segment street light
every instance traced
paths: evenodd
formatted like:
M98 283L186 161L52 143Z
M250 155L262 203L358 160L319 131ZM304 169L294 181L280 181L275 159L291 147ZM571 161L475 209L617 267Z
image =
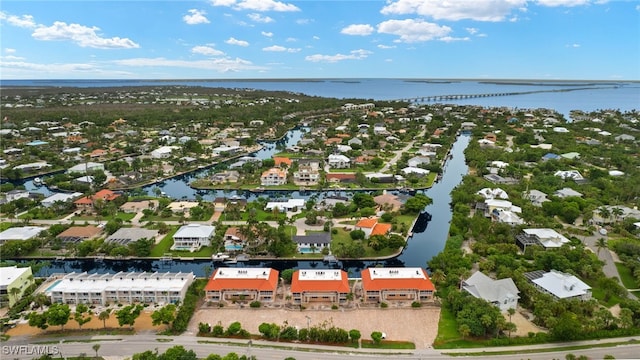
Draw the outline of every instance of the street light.
M310 330L310 324L311 318L309 316L305 315L305 316L307 320L307 329L309 333Z

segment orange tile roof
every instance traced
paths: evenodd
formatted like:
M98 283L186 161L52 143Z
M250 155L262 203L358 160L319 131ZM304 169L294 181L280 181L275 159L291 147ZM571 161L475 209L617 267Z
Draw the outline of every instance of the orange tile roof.
M358 221L355 226L357 227L366 228L374 228L377 223L378 218L365 218Z
M87 196L86 196L74 201L74 204L82 205L83 204L92 204L92 202L93 202L91 198Z
M271 268L268 279L263 279L259 278L255 279L233 278L216 278L217 273L225 268L218 268L212 275L204 289L206 291L242 290L249 290L272 291L276 292L279 276L279 272Z
M325 145L329 145L334 143L338 143L338 144L342 143L343 139L338 137L332 137L334 138L329 138L325 141Z
M377 223L373 228L370 235L372 236L375 235L385 235L391 230L392 226L391 224Z
M332 179L345 180L353 180L356 178L355 173L328 173L330 174L326 174L326 179L328 180Z
M87 226L73 226L64 231L57 236L59 238L75 237L82 238L91 238L99 234L103 230L93 225L89 225Z
M112 191L107 189L104 189L99 191L92 197L98 199L102 199L106 201L111 201L115 199L121 195L116 193Z
M320 291L333 292L348 293L350 290L348 282L348 274L342 270L325 270L328 271L340 271L341 277L337 280L300 280L300 271L316 271L314 270L297 270L293 275L291 285L291 293L300 293L308 291Z
M435 287L424 269L419 269L421 270L425 278L417 278L413 277L407 278L400 277L394 278L380 278L372 279L371 272L375 270L374 268L369 268L362 271L361 274L362 286L364 291L377 291L397 289L406 289L429 290L435 291Z
M292 160L290 158L284 157L273 157L273 158L275 162L275 166L280 166L281 164L285 164L289 166L289 168L292 164Z

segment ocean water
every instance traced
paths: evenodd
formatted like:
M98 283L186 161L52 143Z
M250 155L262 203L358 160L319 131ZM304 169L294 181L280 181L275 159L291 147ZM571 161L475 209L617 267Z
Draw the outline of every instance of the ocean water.
M0 86L65 87L115 87L176 85L221 88L240 88L301 93L312 96L328 97L342 99L383 100L399 100L416 99L418 103L427 102L424 98L432 96L467 95L509 93L526 93L516 95L481 97L436 101L441 103L484 106L489 107L503 106L521 109L547 108L556 110L567 118L571 110L591 111L609 109L625 111L640 110L640 82L618 81L583 81L503 80L439 80L417 79L275 79L271 80L0 80Z

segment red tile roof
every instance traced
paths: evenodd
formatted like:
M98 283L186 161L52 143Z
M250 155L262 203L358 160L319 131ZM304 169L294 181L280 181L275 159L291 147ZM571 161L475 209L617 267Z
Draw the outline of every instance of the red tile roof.
M275 164L275 166L279 166L283 164L285 164L289 167L291 167L292 163L292 161L290 158L284 157L273 157Z
M378 218L365 218L358 221L355 226L357 227L366 228L374 228L377 223Z
M424 269L418 268L416 269L421 272L424 277L374 277L372 280L372 275L377 268L368 268L361 272L362 285L364 291L377 291L399 289L406 289L429 290L435 291L435 288L428 275Z
M370 235L387 235L387 233L391 230L392 226L391 224L377 223L372 230Z
M353 180L357 179L355 173L330 173L325 175L327 180L333 179L342 180Z
M346 271L340 270L326 269L328 270L298 270L293 274L291 286L291 293L300 293L310 291L321 291L332 292L347 293L350 291L348 281L348 275ZM324 280L322 279L312 279L314 280L301 279L301 272L317 272L319 271L327 273L332 272L340 272L340 278L335 280L331 279Z

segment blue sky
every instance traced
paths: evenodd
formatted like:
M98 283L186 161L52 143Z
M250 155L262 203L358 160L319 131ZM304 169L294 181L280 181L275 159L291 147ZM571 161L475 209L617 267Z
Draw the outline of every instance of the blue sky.
M310 0L302 1L252 0L166 1L55 1L3 0L0 9L0 79L80 79L125 78L160 79L317 78L449 78L528 79L640 80L640 2L621 0L425 0L340 1Z

